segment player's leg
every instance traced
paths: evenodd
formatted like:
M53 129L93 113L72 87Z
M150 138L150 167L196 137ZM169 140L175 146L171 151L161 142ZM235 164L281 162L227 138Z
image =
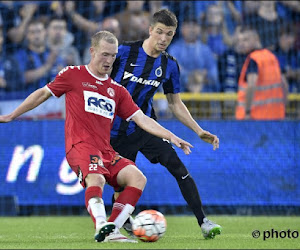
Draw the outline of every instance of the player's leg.
M115 188L124 187L124 189L115 201L113 205L112 213L108 220L110 222L114 222L117 229L120 229L133 212L135 208L135 206L139 199L146 184L146 178L141 171L137 168L133 162L127 159L116 156L116 160L109 169L111 173L111 177L107 182ZM123 241L122 239L127 242L135 242L122 235L117 231L109 237L108 236L108 241Z
M134 133L128 136L124 135L125 136L120 136L116 138L111 138L110 142L116 152L117 152L125 158L135 162L139 149L140 149L147 139L148 138L142 137L141 138L140 132L141 134L141 130L137 129ZM126 221L123 226L123 227L126 231L131 237L135 238L134 234L133 234L131 226L133 220L134 219L130 216ZM114 203L124 189L124 187L121 187L117 188L112 196L112 204L115 204Z
M88 211L94 223L95 230L95 234L94 236L95 240L99 242L104 240L107 235L114 230L115 226L114 223L106 221L106 213L104 204L102 198L102 194L104 186L106 182L105 176L109 176L109 171L101 166L102 163L101 158L101 154L98 150L94 148L89 145L82 143L78 143L80 144L75 145L69 153L68 151L67 158L68 162L72 169L77 175L83 187L86 188L85 193L85 204Z
M196 217L198 221L198 223L202 230L205 238L209 237L213 238L215 234L219 234L221 231L221 227L218 225L207 220L204 212L200 196L198 190L197 185L185 166L179 158L176 152L172 146L167 140L163 140L155 136L151 136L151 139L145 144L141 150L145 157L153 163L159 163L167 168L168 171L173 175L177 182L182 194L184 198ZM208 226L207 228L208 223L210 223L210 232L207 233ZM203 228L203 227L205 227L205 233Z
M101 174L92 173L87 175L85 179L86 186L85 197L85 204L88 211L94 223L95 229L95 233L94 237L97 242L100 242L104 240L106 236L110 234L115 228L115 224L110 222L106 222L106 213L104 203L102 197L103 189L106 182L105 177Z

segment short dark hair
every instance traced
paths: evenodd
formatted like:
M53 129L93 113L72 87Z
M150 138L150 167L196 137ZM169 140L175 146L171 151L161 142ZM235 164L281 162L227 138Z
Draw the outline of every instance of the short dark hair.
M151 26L153 26L157 23L161 23L165 25L166 26L176 27L177 29L177 24L178 22L176 17L174 13L167 9L161 9L153 14L151 21Z

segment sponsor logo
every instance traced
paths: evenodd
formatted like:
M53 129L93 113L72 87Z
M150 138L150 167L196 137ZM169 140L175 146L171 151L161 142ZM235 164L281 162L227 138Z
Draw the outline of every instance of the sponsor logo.
M170 143L170 141L168 139L162 138L162 140L168 143Z
M119 155L115 155L114 159L111 161L111 165L116 165L114 164L118 163L119 160L123 158L123 157Z
M85 87L89 87L94 89L98 89L98 87L94 85L90 84L92 83L86 82L82 82L82 86Z
M123 76L123 80L126 79L130 78L130 81L139 83L145 85L150 85L156 87L158 87L161 83L161 82L154 80L146 80L140 77L137 77L133 75L133 74L126 71L125 71Z
M91 164L97 164L99 166L104 166L103 162L99 156L97 155L90 155Z
M113 120L115 111L115 107L116 105L114 100L95 92L87 91L83 91L84 93L85 107L85 111L87 112L96 114L104 117Z
M103 84L101 81L97 80L96 79L96 84L104 85Z
M115 89L109 88L108 87L107 92L111 97L114 97L115 95L115 91L113 90Z
M181 177L182 180L186 179L189 175L189 173L186 175Z
M90 165L89 163L89 171L98 171L98 167L101 166L99 167L104 167L103 162L99 156L97 155L90 155L91 163Z
M136 67L141 65L130 63L131 68L132 67Z

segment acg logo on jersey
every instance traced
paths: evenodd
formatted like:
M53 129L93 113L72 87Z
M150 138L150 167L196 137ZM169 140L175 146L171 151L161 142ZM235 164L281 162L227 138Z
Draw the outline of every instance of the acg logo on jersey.
M123 80L126 79L130 78L130 81L140 83L146 85L150 85L156 87L158 87L160 84L160 82L155 80L144 80L143 78L134 76L132 73L125 71L123 76Z
M95 92L87 91L83 91L84 93L85 107L85 111L88 112L96 114L110 119L113 120L115 111L115 107L116 105L114 100Z

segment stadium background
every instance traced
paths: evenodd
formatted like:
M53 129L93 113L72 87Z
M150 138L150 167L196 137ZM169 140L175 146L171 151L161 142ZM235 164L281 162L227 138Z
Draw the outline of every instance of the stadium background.
M195 137L193 133L181 124L167 111L158 114L160 123L194 145L193 153L189 156L178 153L197 183L202 200L207 213L248 215L253 214L300 214L300 125L298 115L300 98L298 93L290 94L287 110L287 119L283 121L234 121L233 109L237 95L230 93L193 94L187 93L182 96L191 112L202 127L218 135L220 139L220 149L214 152L211 147ZM32 120L22 119L12 123L0 125L0 215L39 215L46 214L69 215L86 214L84 203L84 193L75 176L71 171L64 158L64 122L60 119L42 119ZM187 214L192 213L187 207L174 180L163 167L149 163L143 156L139 154L137 164L148 178L148 182L141 199L138 204L136 212L146 208L155 208L166 214ZM180 1L164 1L177 15L179 22L183 20L186 10ZM107 1L105 12L112 14L124 9L126 5L125 1ZM111 207L111 199L112 189L106 185L104 193L104 201L109 211ZM78 33L74 33L74 45L82 51L86 46L82 41L82 36ZM83 1L79 1L78 7L85 13L89 13L91 7ZM165 101L164 97L158 94L155 99L155 106L164 105ZM1 110L9 111L13 107L2 103ZM178 31L175 40L180 35ZM146 3L145 8L149 7Z

